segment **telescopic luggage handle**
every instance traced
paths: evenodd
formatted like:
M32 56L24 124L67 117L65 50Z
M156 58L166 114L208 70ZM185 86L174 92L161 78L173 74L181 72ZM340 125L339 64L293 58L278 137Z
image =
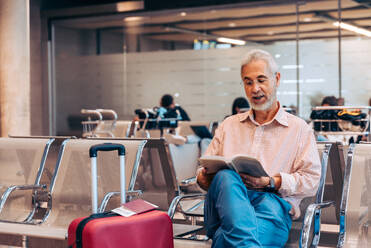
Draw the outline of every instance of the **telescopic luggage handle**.
M91 163L92 189L92 212L97 214L98 210L98 196L97 173L97 159L96 161L98 151L113 151L117 149L120 160L120 182L121 204L124 204L126 200L125 167L125 149L124 145L120 144L108 143L102 143L104 144L93 145L89 150L89 155L91 159Z
M125 154L125 149L124 145L120 144L110 143L102 143L104 144L100 144L92 146L89 150L89 155L92 159L92 157L97 157L97 152L100 151L111 151L118 150L118 155L120 156L124 156Z

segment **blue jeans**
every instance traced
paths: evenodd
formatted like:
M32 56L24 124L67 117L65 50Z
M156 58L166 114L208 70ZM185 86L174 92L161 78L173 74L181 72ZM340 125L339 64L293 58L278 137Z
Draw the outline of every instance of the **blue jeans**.
M212 248L249 247L283 247L287 241L292 222L289 213L291 205L280 197L272 193L252 191L246 188L238 174L231 170L221 170L215 176L208 191L205 203L205 224L207 232L207 236L213 239Z

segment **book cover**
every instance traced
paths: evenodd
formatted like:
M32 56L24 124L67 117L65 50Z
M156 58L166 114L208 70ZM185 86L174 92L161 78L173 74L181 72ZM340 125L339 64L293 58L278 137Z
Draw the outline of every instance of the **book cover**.
M117 208L112 210L111 211L120 215L127 217L137 214L138 214L150 211L158 208L158 206L141 199L136 199L136 200L128 202Z
M213 174L222 169L230 169L234 170L238 173L244 173L256 177L268 176L261 164L258 160L252 157L245 155L236 155L231 158L227 158L220 156L204 156L199 159L200 166L205 167L208 174Z

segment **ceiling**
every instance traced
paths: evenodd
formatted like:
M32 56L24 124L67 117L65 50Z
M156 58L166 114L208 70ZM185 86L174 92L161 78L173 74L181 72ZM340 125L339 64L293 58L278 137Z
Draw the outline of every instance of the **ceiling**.
M258 43L269 43L278 41L295 40L297 36L297 21L298 23L299 39L321 39L338 37L338 28L332 24L338 19L338 0L311 1L307 0L298 5L299 16L295 15L297 11L296 1L270 1L251 4L240 4L177 10L124 13L58 21L58 24L66 27L84 29L103 29L130 34L141 35L149 39L181 42L185 43L192 42L196 39L212 39L216 37L226 37ZM371 1L361 0L341 0L341 20L346 23L352 24L371 31ZM346 37L352 37L361 35L341 29L341 36Z

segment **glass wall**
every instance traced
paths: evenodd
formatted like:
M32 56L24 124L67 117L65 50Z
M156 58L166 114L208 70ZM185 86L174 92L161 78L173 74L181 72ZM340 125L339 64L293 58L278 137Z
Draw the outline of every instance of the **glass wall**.
M54 96L57 134L68 134L71 130L71 119L79 114L81 108L107 108L114 109L122 120L131 120L135 109L157 106L162 95L166 93L173 94L176 100L189 114L192 120L222 120L227 115L231 114L231 106L234 98L245 95L240 82L240 62L243 54L254 48L259 48L269 51L277 60L282 77L278 95L281 104L298 110L298 115L305 119L309 118L311 107L319 104L324 95L343 96L347 105L366 105L371 92L371 85L368 81L371 75L367 67L370 63L371 41L369 37L342 29L339 36L339 29L334 24L338 19L338 0L331 1L308 1L304 4L298 5L281 1L273 5L241 4L236 5L150 12L133 13L65 20L53 21L54 82L56 89ZM371 24L370 9L354 1L342 0L340 13L343 21L367 29Z

